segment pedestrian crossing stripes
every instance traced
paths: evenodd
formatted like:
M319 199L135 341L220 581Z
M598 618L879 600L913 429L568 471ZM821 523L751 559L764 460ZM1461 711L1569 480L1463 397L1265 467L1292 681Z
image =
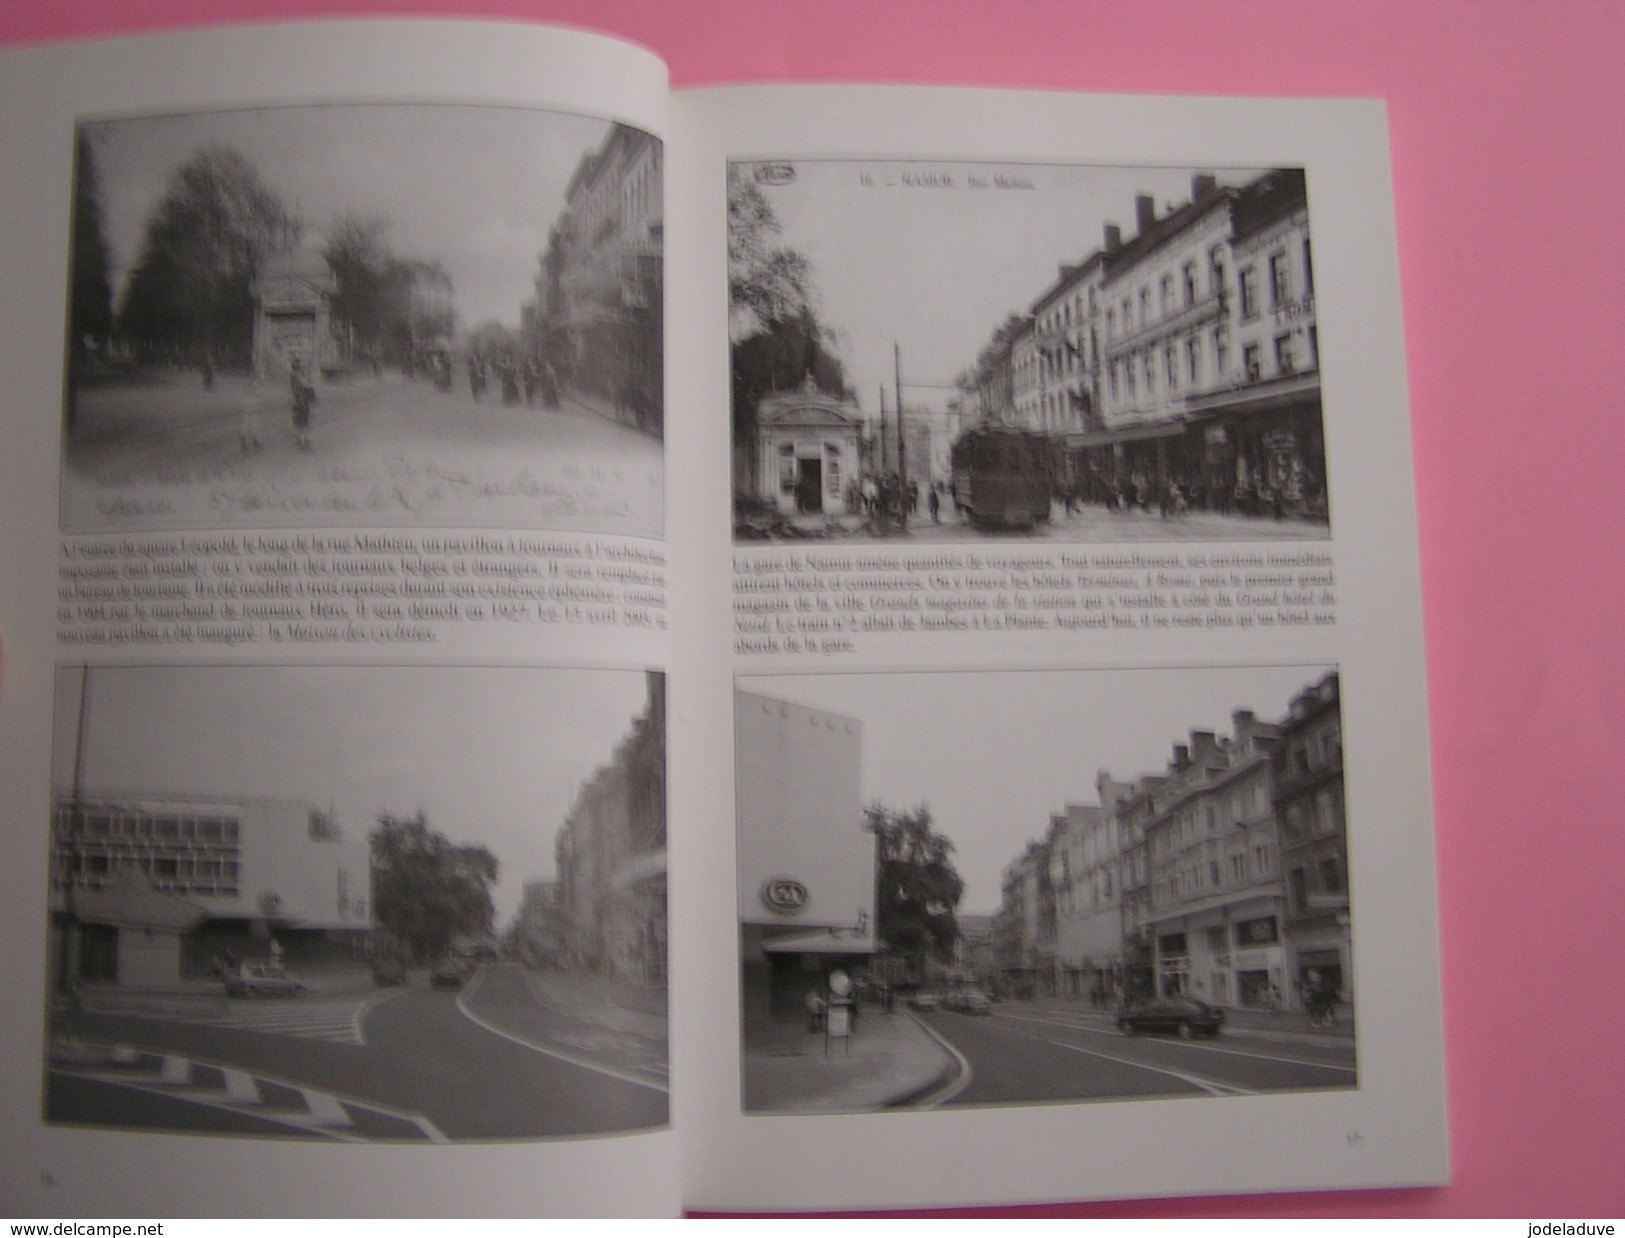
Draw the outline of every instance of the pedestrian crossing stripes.
M126 1046L78 1044L72 1060L53 1060L52 1070L101 1083L140 1091L236 1115L255 1124L265 1123L313 1137L350 1142L448 1142L445 1136L425 1117L231 1065Z

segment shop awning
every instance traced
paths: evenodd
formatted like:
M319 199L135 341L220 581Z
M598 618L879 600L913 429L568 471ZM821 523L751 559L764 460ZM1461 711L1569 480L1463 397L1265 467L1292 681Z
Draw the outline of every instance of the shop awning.
M1067 434L1064 441L1068 448L1087 448L1179 437L1185 432L1186 424L1182 419L1116 429Z
M851 928L827 928L778 937L765 941L762 946L764 953L771 954L799 953L855 955L875 953L878 948L875 939L866 929L861 932Z

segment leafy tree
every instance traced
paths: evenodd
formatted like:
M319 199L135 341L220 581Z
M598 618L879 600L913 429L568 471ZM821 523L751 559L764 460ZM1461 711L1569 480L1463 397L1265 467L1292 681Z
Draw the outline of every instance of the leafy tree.
M347 329L357 352L372 361L401 363L416 344L448 339L453 327L450 280L440 264L401 258L393 253L386 239L391 223L383 216L348 213L340 215L326 232L323 254L337 282L332 306L336 317Z
M178 356L205 362L226 354L247 358L252 334L254 280L267 256L297 235L298 225L240 151L217 144L199 150L173 173L165 194L147 221L143 244L119 305L118 330L150 355Z
M491 934L495 912L489 887L497 881L498 861L484 846L456 845L429 827L421 809L411 818L381 814L370 839L374 878L373 901L377 924L407 946L417 961L427 960L443 954L458 934Z
M774 244L783 227L759 186L731 166L728 171L728 247L730 302L730 337L735 343L770 328L771 324L798 316L811 303L811 266L800 252Z
M834 352L832 336L819 320L814 306L811 266L799 251L776 244L783 228L764 192L751 180L731 167L728 174L730 334L733 345L733 440L748 453L755 451L756 409L763 395L800 386L810 374L821 391L836 396L849 394L842 364Z
M112 326L112 300L109 253L103 229L99 177L93 151L84 130L80 128L76 143L72 267L71 348L74 361L83 360L87 338L104 342Z
M959 935L955 911L965 886L952 861L953 842L933 829L930 809L922 804L911 812L897 813L877 803L865 809L865 828L876 835L878 856L877 905L877 934L890 950L908 959L920 970L927 955L948 960Z

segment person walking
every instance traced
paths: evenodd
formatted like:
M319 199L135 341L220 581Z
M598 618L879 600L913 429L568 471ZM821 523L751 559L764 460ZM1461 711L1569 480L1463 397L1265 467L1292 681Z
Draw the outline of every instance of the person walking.
M310 427L312 406L315 400L315 388L307 376L305 361L301 358L295 358L290 369L291 404L294 434L297 447L303 451L310 451Z

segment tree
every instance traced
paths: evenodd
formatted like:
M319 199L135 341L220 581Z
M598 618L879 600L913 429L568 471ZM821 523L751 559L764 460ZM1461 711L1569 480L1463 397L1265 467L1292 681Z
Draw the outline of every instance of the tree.
M165 194L148 219L141 250L125 288L118 312L118 330L148 354L210 362L226 353L247 359L252 336L254 281L267 256L288 243L300 228L240 151L217 144L199 150L173 173Z
M459 934L489 935L493 928L494 908L489 887L497 881L498 861L484 846L456 845L428 826L422 810L407 818L382 813L370 838L374 882L373 901L377 924L405 945L419 962L442 955Z
M76 362L84 359L88 339L104 344L112 324L112 296L109 271L110 261L103 226L99 177L92 149L83 128L77 135L74 192L71 329L71 354Z
M325 234L323 253L336 282L333 310L357 352L374 363L404 363L415 347L449 339L454 325L450 279L440 264L397 257L388 244L389 221L381 215L346 213L338 216Z
M865 809L865 828L877 837L877 932L888 949L909 960L918 971L929 955L947 962L959 937L955 911L965 885L952 862L953 842L933 829L930 809L923 804L909 813L894 812L877 803Z
M837 397L849 394L841 362L833 351L833 340L815 312L810 263L799 251L775 243L783 228L761 188L734 168L728 170L730 334L733 345L733 441L748 453L755 452L756 409L763 395L800 386L810 374L820 390Z
M773 323L796 317L811 301L810 264L798 251L773 244L783 228L761 188L731 166L728 170L728 262L730 298L730 338L736 343L769 328Z

